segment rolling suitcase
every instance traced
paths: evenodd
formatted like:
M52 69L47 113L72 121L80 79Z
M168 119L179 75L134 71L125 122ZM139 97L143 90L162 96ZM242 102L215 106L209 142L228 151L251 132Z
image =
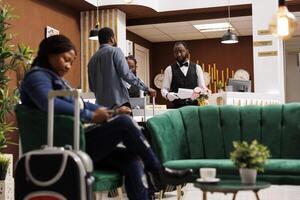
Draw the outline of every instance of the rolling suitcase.
M49 102L48 107L48 131L47 146L42 147L40 150L34 150L27 153L22 156L17 163L15 176L16 180L15 191L15 196L16 200L92 200L92 185L94 181L94 178L91 174L93 170L93 165L89 156L85 153L79 150L79 111L79 99L80 93L76 90L67 91L63 90L64 91L51 91L48 95ZM53 130L54 108L54 98L57 96L70 96L74 96L75 101L74 112L74 150L71 146L61 147L53 147Z

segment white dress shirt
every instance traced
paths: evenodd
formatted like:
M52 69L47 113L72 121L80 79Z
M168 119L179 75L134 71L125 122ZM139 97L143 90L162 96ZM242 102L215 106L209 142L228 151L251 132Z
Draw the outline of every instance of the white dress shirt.
M162 96L166 99L168 100L166 96L170 90L171 85L172 81L172 69L170 64L165 70L164 73L164 78L162 87L161 92ZM197 82L197 86L201 88L207 88L204 81L204 77L202 69L197 63L196 66ZM188 66L183 66L179 68L186 77L188 70ZM189 66L190 62L188 59L188 64ZM178 61L177 64L179 65Z

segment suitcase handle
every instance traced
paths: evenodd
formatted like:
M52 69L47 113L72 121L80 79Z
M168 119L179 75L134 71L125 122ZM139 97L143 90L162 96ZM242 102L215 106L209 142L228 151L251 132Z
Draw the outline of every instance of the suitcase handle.
M33 154L27 154L25 158L25 167L26 173L29 179L36 185L44 187L51 185L58 181L61 177L65 170L67 163L68 155L64 154L63 153L62 163L58 172L54 177L49 180L45 181L41 181L35 178L32 174L30 168L30 160L32 155L35 155Z
M147 121L146 119L147 115L146 117L146 111L147 99L146 98L147 92L145 92L143 93L144 97L144 121L146 122ZM155 97L152 97L152 107L153 105L152 109L153 117L155 114Z
M80 111L79 105L80 95L80 90L74 89L70 90L51 90L48 94L48 132L47 143L49 147L53 147L53 137L54 117L54 101L55 97L60 96L73 96L74 98L74 139L73 146L74 150L79 150L79 137L80 131L79 131Z

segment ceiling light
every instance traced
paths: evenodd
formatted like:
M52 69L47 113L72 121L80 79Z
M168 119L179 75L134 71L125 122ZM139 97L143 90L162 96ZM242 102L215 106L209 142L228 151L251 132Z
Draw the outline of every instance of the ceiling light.
M240 42L238 40L238 39L237 35L234 33L230 31L232 30L228 29L228 31L224 34L222 38L221 43L226 44L232 44Z
M95 29L90 30L89 35L89 39L92 40L98 40L98 34L100 26L98 14L98 0L97 1L97 9L96 13L97 15L96 19L97 17L97 22L94 28Z
M232 27L232 25L230 23L226 22L222 23L214 23L206 24L202 24L192 25L201 32L206 32L219 31L223 31L228 29L228 27Z
M232 28L229 26L228 25L228 30L223 36L221 42L223 44L232 44L240 42L238 40L238 39L237 35L235 33L231 32ZM230 25L230 0L228 0L228 22Z
M288 39L292 37L297 27L297 21L295 17L287 8L284 0L279 0L279 7L277 12L273 18L269 25L269 28L272 34L284 40Z

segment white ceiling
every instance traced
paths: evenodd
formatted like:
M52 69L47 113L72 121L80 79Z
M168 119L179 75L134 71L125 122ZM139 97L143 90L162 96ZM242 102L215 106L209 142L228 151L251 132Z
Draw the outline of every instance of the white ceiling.
M199 20L195 21L177 22L171 23L151 24L147 25L127 26L127 29L151 42L163 42L183 40L209 39L210 38L221 38L226 31L210 32L201 32L192 25L199 24L204 24L222 22L227 22L228 18L221 18L223 19ZM235 30L233 32L240 36L247 36L252 35L252 16L245 16L243 17L234 17L229 20ZM295 15L297 19L299 25L296 32L296 35L300 35L300 12L296 12Z

